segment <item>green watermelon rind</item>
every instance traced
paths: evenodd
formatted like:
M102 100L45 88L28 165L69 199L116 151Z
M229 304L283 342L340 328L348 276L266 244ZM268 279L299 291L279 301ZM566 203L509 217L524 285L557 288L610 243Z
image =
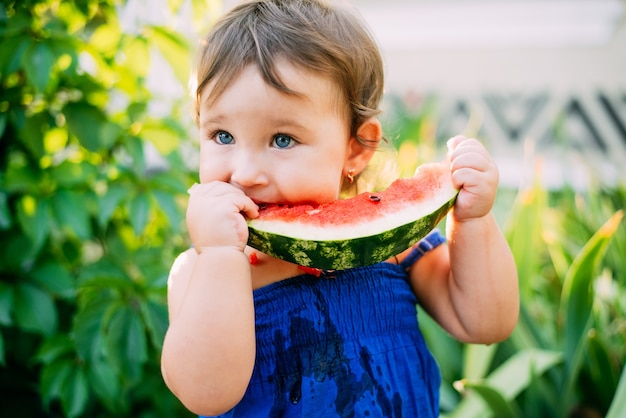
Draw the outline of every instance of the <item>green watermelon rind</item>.
M437 209L427 215L384 232L372 235L342 240L310 240L291 237L257 229L248 224L249 234L248 245L268 255L303 266L317 268L325 270L341 270L374 264L388 259L400 253L418 242L434 229L447 214L456 202L456 192L453 197Z

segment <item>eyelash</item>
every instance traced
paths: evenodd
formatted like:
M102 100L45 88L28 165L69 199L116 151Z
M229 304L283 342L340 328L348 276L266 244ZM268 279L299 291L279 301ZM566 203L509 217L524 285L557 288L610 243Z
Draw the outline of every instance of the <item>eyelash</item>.
M235 139L233 135L226 131L221 129L217 129L213 131L208 135L209 139L215 142L219 145L228 145L235 141ZM291 148L296 145L298 141L290 135L282 133L276 133L272 138L272 145L274 146L278 137L285 137L290 139L289 145L285 147L280 147L276 146L276 148L281 149L287 149ZM228 143L223 143L219 141L219 135L222 133L229 135L232 139L232 141Z
M278 147L276 148L285 149L291 148L294 146L298 143L291 135L280 133L278 133L273 136L272 140L272 144L275 144L277 139L281 137L289 138L290 142L288 146L284 147Z
M235 139L233 135L228 132L221 129L217 129L213 131L208 135L208 139L209 139L215 142L219 145L228 145L228 143L226 144L221 143L218 139L218 135L222 133L228 134L232 139L234 141Z

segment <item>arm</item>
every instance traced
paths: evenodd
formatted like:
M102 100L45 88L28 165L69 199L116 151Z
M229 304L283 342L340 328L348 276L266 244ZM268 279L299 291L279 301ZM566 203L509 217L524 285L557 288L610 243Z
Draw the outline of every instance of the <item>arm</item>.
M243 252L247 238L247 231L241 210L255 217L256 205L238 190L224 183L201 184L191 195L187 215L187 220L194 247L179 256L171 270L168 286L168 304L170 325L165 337L162 355L162 373L166 384L188 409L200 415L216 415L227 411L237 404L243 396L250 380L255 358L254 310L253 306L251 276L248 259Z
M411 283L423 307L446 330L461 341L476 343L491 343L501 341L509 336L516 324L519 310L519 298L516 266L508 245L491 212L497 188L498 176L497 168L484 148L477 140L455 137L450 142L450 157L453 182L460 190L455 206L448 218L447 226L448 246L443 245L426 254L411 270Z

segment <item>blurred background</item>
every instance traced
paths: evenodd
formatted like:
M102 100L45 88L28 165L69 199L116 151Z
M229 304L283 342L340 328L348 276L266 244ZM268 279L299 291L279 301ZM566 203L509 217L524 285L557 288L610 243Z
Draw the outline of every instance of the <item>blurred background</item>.
M158 358L167 323L166 292L168 270L177 254L190 246L184 222L187 188L196 181L197 136L191 113L188 83L198 42L219 15L236 3L231 0L3 0L0 9L0 417L190 417L162 383ZM501 186L494 210L515 255L519 273L522 308L519 325L509 340L489 347L457 343L443 332L421 311L422 329L442 369L441 408L445 417L626 417L626 232L622 218L626 199L626 2L622 0L413 0L333 0L360 13L379 42L385 61L387 86L382 117L394 165L388 177L410 176L419 164L443 157L447 138L461 132L483 140L501 168Z

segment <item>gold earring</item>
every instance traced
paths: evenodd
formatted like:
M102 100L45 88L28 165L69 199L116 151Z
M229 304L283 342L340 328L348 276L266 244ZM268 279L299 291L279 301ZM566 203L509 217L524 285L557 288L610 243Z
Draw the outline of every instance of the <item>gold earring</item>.
M348 181L351 185L354 181L354 178L355 170L356 169L352 168L350 169L349 169L346 175Z

